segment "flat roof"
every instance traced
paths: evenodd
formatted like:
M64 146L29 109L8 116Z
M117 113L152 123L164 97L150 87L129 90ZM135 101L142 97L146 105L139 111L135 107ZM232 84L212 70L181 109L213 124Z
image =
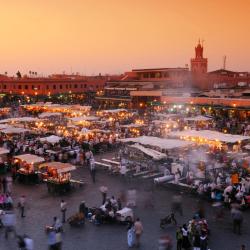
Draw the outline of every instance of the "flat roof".
M176 67L172 68L150 68L146 69L148 68L144 69L132 69L132 72L136 72L151 71L161 71L176 70L184 70L188 71L189 69L190 68L182 67Z

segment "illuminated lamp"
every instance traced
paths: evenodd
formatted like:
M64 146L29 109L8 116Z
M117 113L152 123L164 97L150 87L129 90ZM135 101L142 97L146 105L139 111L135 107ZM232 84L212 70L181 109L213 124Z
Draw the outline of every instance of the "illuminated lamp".
M236 104L234 102L233 107L236 107Z

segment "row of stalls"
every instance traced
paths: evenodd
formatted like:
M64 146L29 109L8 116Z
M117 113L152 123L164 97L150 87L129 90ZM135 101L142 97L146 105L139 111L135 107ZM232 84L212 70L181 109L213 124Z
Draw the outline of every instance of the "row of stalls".
M76 169L76 167L68 163L56 162L45 162L44 158L36 155L28 154L18 155L14 157L14 166L17 171L17 177L19 182L27 184L37 184L41 182L47 183L48 191L49 193L56 194L64 193L70 191L72 185L73 179L72 181L70 172Z
M248 150L250 137L239 135L231 135L209 130L202 130L198 131L194 130L186 130L182 131L177 131L169 133L169 138L163 138L144 136L133 138L122 139L121 141L125 146L122 158L126 159L121 165L140 165L142 170L149 170L153 172L161 172L160 176L155 178L155 183L160 183L168 181L172 181L179 184L183 183L199 181L206 181L210 176L211 172L215 173L219 171L219 168L226 167L225 171L230 175L232 175L232 170L230 167L231 161L238 161L250 174L250 159ZM217 158L217 155L223 156L223 158Z

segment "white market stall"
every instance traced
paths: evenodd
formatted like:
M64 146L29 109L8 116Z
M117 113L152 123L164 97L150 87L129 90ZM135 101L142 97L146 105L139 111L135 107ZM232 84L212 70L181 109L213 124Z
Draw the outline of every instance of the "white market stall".
M185 118L184 117L184 121L190 121L199 122L210 121L213 119L210 117L208 117L200 115L198 116Z
M47 137L41 138L40 139L41 142L46 142L51 144L55 144L60 142L63 138L58 136L52 135Z
M43 120L43 118L56 117L62 116L62 113L56 112L43 112L45 113L41 113L39 116L39 118L42 118Z
M230 144L241 143L242 141L249 140L250 136L246 136L229 134L225 134L217 131L207 130L185 130L181 131L177 131L168 133L170 137L177 137L181 139L182 140L187 140L192 141L198 143L211 144L215 144L220 147L222 146L221 143L232 143Z
M130 146L130 147L135 148L141 151L145 154L151 157L155 160L159 160L164 159L166 158L166 154L164 154L155 150L148 148L145 147L137 143L135 144Z
M140 136L142 137L130 138L122 139L119 141L126 142L132 142L150 146L155 147L161 149L170 150L178 148L182 148L190 146L194 143L191 142L174 139L168 139L155 137L147 136Z
M39 166L40 171L41 169L42 178L47 184L49 194L50 193L54 193L52 194L59 193L64 193L68 191L70 191L71 185L71 176L70 172L76 169L76 167L68 163L56 162L47 162L40 165Z
M18 164L19 168L18 172L17 170L18 175L18 179L20 182L29 183L37 183L38 181L38 175L36 171L37 165L45 161L45 158L30 154L24 154L22 155L18 155L13 158L15 159L13 163Z
M3 130L2 128L1 133L8 134L8 135L11 134L22 134L27 132L31 132L32 131L27 129L15 127L9 127L4 129Z

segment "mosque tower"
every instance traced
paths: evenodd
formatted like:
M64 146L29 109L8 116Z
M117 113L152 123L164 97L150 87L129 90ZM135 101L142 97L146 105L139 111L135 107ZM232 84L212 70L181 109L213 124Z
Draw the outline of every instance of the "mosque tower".
M199 39L198 44L195 48L195 58L192 58L191 61L191 72L195 74L203 74L207 73L207 58L204 58L203 55L203 43L202 45Z

